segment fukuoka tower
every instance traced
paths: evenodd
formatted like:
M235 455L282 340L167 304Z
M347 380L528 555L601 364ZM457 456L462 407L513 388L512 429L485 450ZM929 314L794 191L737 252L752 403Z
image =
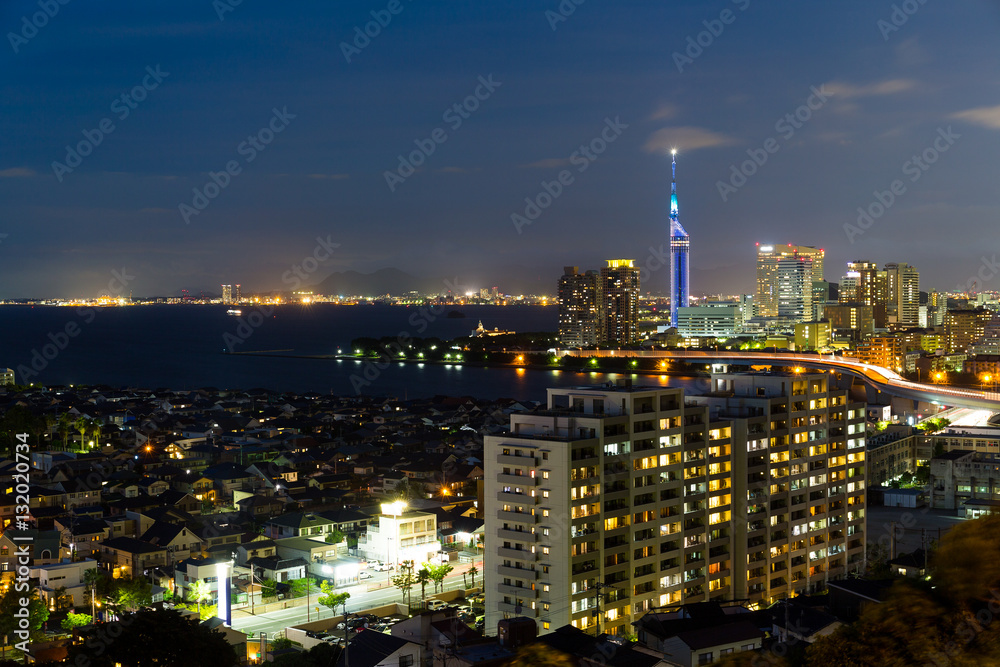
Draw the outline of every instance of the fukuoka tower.
M670 209L670 255L671 259L670 294L670 325L675 328L678 323L678 308L689 306L689 263L690 237L679 221L678 200L676 186L676 150L672 150L672 175Z

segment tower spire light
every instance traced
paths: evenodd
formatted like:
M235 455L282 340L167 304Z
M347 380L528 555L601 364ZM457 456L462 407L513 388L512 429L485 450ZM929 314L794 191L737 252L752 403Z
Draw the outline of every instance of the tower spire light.
M689 260L690 237L679 221L679 209L676 185L676 149L672 149L672 175L670 205L670 235L671 261L670 296L670 325L675 328L678 323L678 308L689 306Z

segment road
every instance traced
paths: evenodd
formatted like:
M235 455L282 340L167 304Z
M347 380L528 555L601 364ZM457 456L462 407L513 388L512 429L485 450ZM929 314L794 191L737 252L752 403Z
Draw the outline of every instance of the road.
M1000 393L957 388L936 384L926 384L909 381L890 369L830 354L810 354L727 351L623 350L557 350L559 356L598 357L653 358L675 359L690 362L725 362L739 364L775 364L839 370L859 377L878 389L894 395L947 405L1000 411Z
M241 610L233 610L233 627L242 632L253 632L255 637L262 631L267 632L269 637L273 638L275 633L282 632L286 627L339 615L332 613L330 609L318 604L314 596L309 607L301 606L278 610L262 614L251 615ZM375 573L375 579L358 585L336 588L337 592L347 592L351 594L347 607L348 612L355 612L394 603L401 602L401 591L392 586L385 587L386 581L382 573ZM445 579L444 590L449 591L466 587L461 574L468 571L472 563L455 565L455 570ZM477 586L482 587L482 560L475 564L480 573L476 575ZM415 585L412 591L415 601L420 595L420 587ZM426 592L428 596L433 595L433 585L429 585ZM369 590L373 585L382 585L381 589ZM317 606L320 611L317 617Z

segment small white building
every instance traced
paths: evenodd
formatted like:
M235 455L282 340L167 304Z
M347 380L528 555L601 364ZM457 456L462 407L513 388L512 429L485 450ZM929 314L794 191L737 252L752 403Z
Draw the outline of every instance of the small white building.
M0 385L11 385L15 384L15 371L9 368L0 369Z
M367 533L359 539L359 550L368 560L376 560L394 565L404 561L413 561L416 567L425 562L437 562L441 551L441 544L437 535L436 514L410 510L403 502L382 504L382 512L367 527Z
M32 568L31 576L39 579L38 591L41 598L51 609L55 603L56 592L65 587L65 595L74 607L83 607L86 589L85 574L87 570L97 569L98 565L96 560L87 558L81 561L73 562L66 561L52 564L42 565Z
M174 594L186 600L190 597L190 587L197 581L201 581L208 585L210 597L208 604L214 604L218 601L219 581L220 575L231 574L231 562L212 558L204 559L190 558L176 564L174 574Z

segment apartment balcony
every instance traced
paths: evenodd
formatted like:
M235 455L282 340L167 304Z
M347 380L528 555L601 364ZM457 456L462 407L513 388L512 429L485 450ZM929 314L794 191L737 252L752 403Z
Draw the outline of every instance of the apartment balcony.
M496 553L499 557L520 560L520 561L533 562L537 560L537 554L525 549L498 548Z
M517 486L536 486L540 483L540 478L536 476L515 475L499 473L496 477L497 482L501 484Z
M514 493L506 493L502 491L496 494L496 499L500 502L505 503L527 505L532 505L537 504L539 500L539 496L532 496L525 493L520 494Z
M498 510L497 513L497 518L502 521L502 520L533 524L536 523L536 516L528 512L518 512Z
M496 533L496 537L502 540L512 540L532 543L537 542L538 536L535 534L528 531L521 531L500 529Z
M535 456L518 456L499 454L496 458L497 463L502 465L504 464L518 466L535 466L537 461Z
M503 584L499 584L496 588L501 595L510 595L517 598L526 600L529 599L538 599L539 590L533 590L530 588Z
M497 606L498 611L509 614L534 618L538 616L538 609L531 609L529 605L521 606L500 602Z
M538 572L539 571L500 565L497 568L497 573L502 576L505 576L532 581L538 579Z

